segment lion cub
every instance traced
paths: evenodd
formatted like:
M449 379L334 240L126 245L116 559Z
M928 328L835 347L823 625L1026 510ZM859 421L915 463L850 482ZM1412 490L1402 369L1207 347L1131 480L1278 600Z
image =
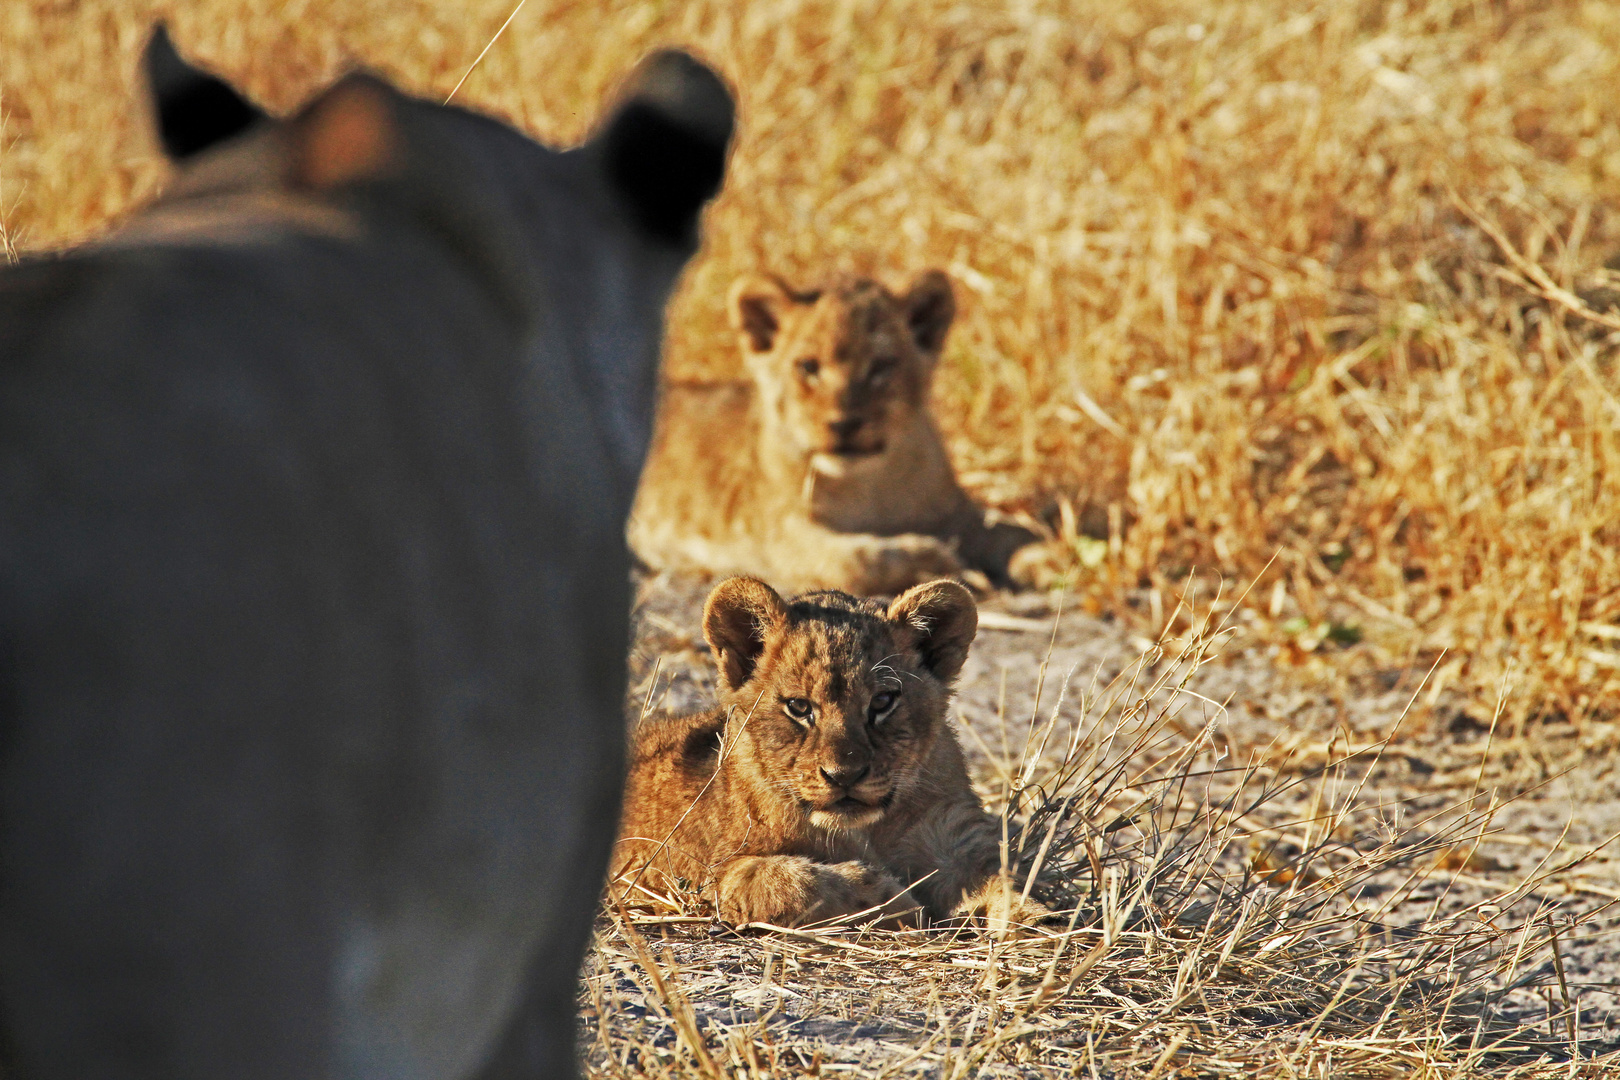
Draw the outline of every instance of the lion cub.
M697 715L646 721L635 731L628 796L614 862L616 887L628 897L636 881L656 887L681 878L705 889L725 921L793 926L874 909L897 921L986 912L994 923L1038 917L1046 912L1002 887L999 821L986 813L971 789L961 748L946 716L947 701L978 627L972 594L954 581L937 581L914 587L887 606L838 592L811 592L788 601L757 579L735 577L718 584L705 606L704 633L716 657L722 694L720 707Z
M867 278L841 277L816 291L796 292L774 278L744 277L732 289L729 310L752 381L715 384L673 382L665 386L657 430L632 515L628 538L637 555L652 568L755 574L785 588L836 588L860 595L891 595L920 582L973 568L1004 584L1013 552L1036 539L1032 533L1008 524L990 526L959 485L928 408L933 377L956 306L946 275L932 269L920 275L902 297Z

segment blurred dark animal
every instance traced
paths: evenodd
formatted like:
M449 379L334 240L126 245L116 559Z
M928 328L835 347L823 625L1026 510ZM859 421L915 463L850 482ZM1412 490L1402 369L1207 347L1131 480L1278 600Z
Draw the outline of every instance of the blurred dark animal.
M620 805L629 562L623 528L650 431L664 302L696 243L697 213L720 184L733 117L730 95L713 73L679 52L651 57L586 146L556 153L489 119L408 97L367 74L347 76L287 121L270 120L222 81L185 64L160 29L145 56L163 145L181 167L167 194L107 240L0 274L0 1004L7 1078L557 1078L573 1075L576 979Z
M1037 540L1033 533L1005 522L991 524L960 486L929 408L934 375L955 310L952 286L943 272L929 269L898 296L870 278L838 277L818 289L798 293L775 278L749 276L734 283L730 314L751 379L728 383L673 382L667 387L628 535L638 557L654 568L756 574L784 589L833 588L861 595L891 595L932 578L975 570L1004 585L1015 553Z

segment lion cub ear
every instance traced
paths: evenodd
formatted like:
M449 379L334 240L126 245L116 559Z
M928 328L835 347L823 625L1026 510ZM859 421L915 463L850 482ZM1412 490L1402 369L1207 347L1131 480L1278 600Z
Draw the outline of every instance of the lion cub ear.
M745 351L756 355L768 353L774 347L785 313L794 301L793 296L780 280L762 275L753 274L738 278L730 290L729 307L731 326L740 335Z
M703 627L705 639L715 654L720 681L725 691L736 690L745 684L751 676L770 636L782 627L787 617L786 605L779 594L764 582L749 577L733 577L721 582L711 593L705 606Z
M308 188L325 190L386 176L402 163L402 142L395 100L396 92L373 76L356 73L346 76L311 103L290 122L290 143L292 150L292 175L295 183Z
M915 279L903 300L907 323L917 347L925 354L938 358L956 310L952 285L946 274L938 269L930 269L923 272Z
M887 612L887 619L903 626L912 634L924 666L946 686L953 682L965 662L978 625L976 605L972 595L966 587L955 581L941 580L915 586L896 599Z

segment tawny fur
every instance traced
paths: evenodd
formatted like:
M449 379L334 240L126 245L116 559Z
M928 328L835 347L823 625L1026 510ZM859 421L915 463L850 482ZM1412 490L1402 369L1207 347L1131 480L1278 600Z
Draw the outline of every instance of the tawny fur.
M834 588L860 595L891 595L926 580L974 569L1005 583L1010 556L1035 536L1010 524L990 525L959 485L928 408L933 376L955 308L951 287L943 272L925 271L900 298L869 278L840 277L819 290L797 293L773 278L746 277L732 288L731 315L752 380L729 383L672 382L665 386L655 438L633 511L629 537L638 556L652 568L755 574L784 589Z
M787 602L758 579L731 578L717 586L705 607L704 632L718 663L721 705L697 715L646 721L635 731L630 782L613 875L622 896L634 900L639 883L661 889L682 881L707 892L725 921L798 925L868 911L894 923L986 912L994 922L1021 921L1044 913L1038 905L1009 902L1001 873L1000 827L972 791L959 742L945 715L951 689L976 632L977 614L971 594L956 582L938 581L914 587L888 606L836 592L813 592Z

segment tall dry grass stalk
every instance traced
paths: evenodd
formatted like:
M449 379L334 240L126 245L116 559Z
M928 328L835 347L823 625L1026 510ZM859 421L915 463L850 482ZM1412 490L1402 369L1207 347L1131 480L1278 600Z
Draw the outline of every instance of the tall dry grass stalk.
M1225 711L1187 688L1227 635L1203 617L1177 642L1162 641L1105 686L1056 672L1029 715L1001 716L1005 728L1020 731L988 802L1003 815L1008 888L1035 895L1055 913L1052 921L1001 935L960 927L893 933L856 926L857 918L791 930L757 925L723 933L702 896L641 893L604 919L583 996L592 1069L603 1076L754 1076L812 1073L888 1078L912 1069L946 1077L1001 1075L1432 1078L1612 1076L1620 1066L1620 1052L1582 1047L1581 986L1566 978L1562 951L1574 926L1554 921L1543 894L1578 867L1542 861L1521 877L1463 897L1452 870L1469 865L1502 806L1478 784L1452 805L1408 819L1369 793L1390 737L1355 750L1330 748L1323 767L1293 778L1224 756L1215 734ZM886 1026L859 1036L862 1015Z
M1520 714L1608 709L1620 694L1620 383L1614 364L1620 230L1612 213L1620 182L1620 7L1577 0L1326 0L1174 0L972 3L961 0L767 0L751 3L530 0L456 96L555 141L579 138L611 80L652 45L679 42L708 55L742 93L742 136L727 189L708 219L708 247L671 314L670 367L727 375L738 369L721 302L732 274L761 266L804 281L835 265L900 278L932 264L952 271L965 301L942 377L939 407L968 484L999 507L1056 515L1081 588L1103 603L1145 580L1163 586L1194 565L1247 578L1278 553L1262 614L1275 628L1354 618L1383 655L1403 659L1451 649L1440 679L1488 693L1512 669ZM17 200L11 233L33 251L87 235L161 182L132 88L135 55L153 18L168 11L180 41L275 108L288 108L352 58L442 99L512 11L511 0L298 0L294 3L13 0L0 9L0 79L16 140L7 150L0 206Z

